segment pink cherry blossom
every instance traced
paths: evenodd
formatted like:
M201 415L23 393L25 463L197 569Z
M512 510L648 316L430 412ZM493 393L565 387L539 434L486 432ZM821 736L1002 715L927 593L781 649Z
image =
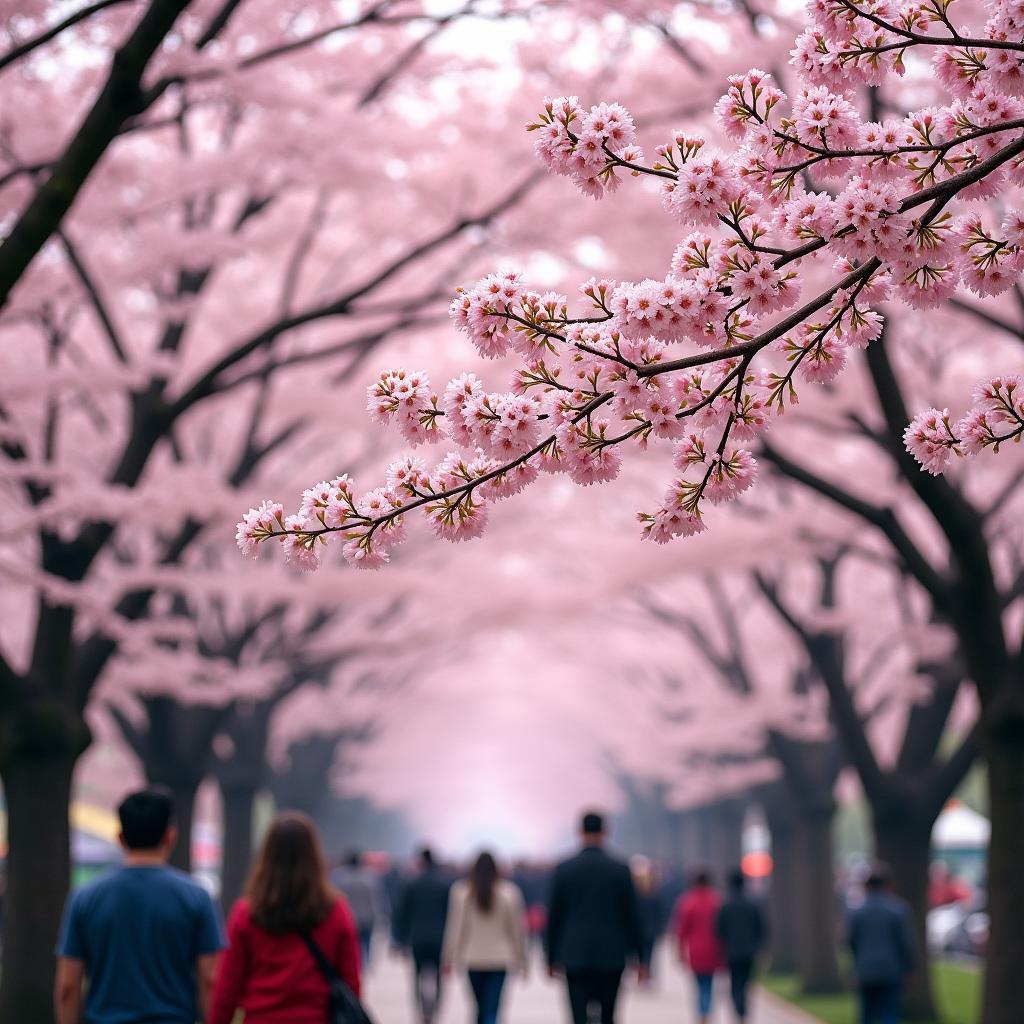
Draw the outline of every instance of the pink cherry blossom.
M629 177L656 180L668 215L689 230L660 276L618 281L592 279L579 287L583 310L560 292L534 290L517 271L496 272L458 290L449 308L452 321L485 359L515 359L510 392L492 391L472 372L459 375L436 397L424 373L388 369L367 389L368 412L414 444L443 438L457 447L431 472L407 459L391 465L384 490L332 496L324 483L304 493L299 513L326 531L359 531L362 560L398 541L406 514L420 509L441 537L456 540L477 536L485 527L487 501L517 494L542 471L563 473L583 487L617 478L627 451L675 441L674 460L682 472L655 513L641 515L644 536L659 542L705 529L701 505L732 499L753 485L757 462L737 444L757 438L775 414L798 403L802 387L834 383L857 352L880 338L884 320L876 305L887 300L918 310L938 309L963 288L986 300L1012 287L1024 266L1022 217L1011 210L996 234L978 212L964 216L957 204L994 197L1012 176L1024 183L1024 156L1009 124L1024 115L1013 58L978 47L967 59L954 45L935 40L937 76L953 95L951 101L879 122L863 121L852 91L905 72L904 53L924 44L896 24L907 15L887 0L874 0L866 10L811 0L808 29L797 38L791 62L802 82L790 99L763 70L731 76L714 113L732 148L714 149L702 134L680 129L654 147L655 161L645 165L634 118L622 104L603 100L587 108L575 95L545 99L531 130L537 154L552 173L570 178L583 193L605 201ZM1017 440L1023 427L1019 386L997 385L953 428L947 412L922 412L906 430L906 446L930 473L943 472L952 458ZM300 529L262 524L240 523L239 544L249 553L261 539L309 536ZM1014 34L1024 19L994 1L988 31ZM918 28L943 27L935 12L914 10ZM839 181L836 198L816 182Z
M918 414L906 429L904 439L908 449L926 471L934 475L939 475L946 470L953 455L960 454L960 439L954 434L949 422L949 409L940 410L932 409Z

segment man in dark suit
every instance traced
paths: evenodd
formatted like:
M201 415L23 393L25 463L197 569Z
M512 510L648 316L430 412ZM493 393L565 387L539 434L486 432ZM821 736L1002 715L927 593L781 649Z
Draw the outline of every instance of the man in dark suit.
M432 851L424 847L419 854L419 873L404 887L392 923L393 938L396 946L411 953L415 968L416 995L421 1024L431 1024L437 1011L441 993L441 956L447 913L450 881L436 864Z
M615 1006L623 972L628 961L635 961L640 979L647 978L648 965L643 961L643 933L637 897L628 866L604 852L605 826L601 815L589 811L582 819L582 849L577 855L558 865L554 874L548 911L546 946L550 974L565 976L574 1024L586 1024L591 1007L599 1007L601 1024L614 1024Z

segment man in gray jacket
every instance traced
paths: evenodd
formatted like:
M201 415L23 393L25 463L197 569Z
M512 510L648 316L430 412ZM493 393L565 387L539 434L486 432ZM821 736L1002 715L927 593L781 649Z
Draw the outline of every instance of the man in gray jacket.
M862 1024L898 1024L904 981L915 965L915 954L909 910L906 904L892 893L888 869L880 864L874 867L867 881L865 902L849 916L848 943L852 951L861 1004Z

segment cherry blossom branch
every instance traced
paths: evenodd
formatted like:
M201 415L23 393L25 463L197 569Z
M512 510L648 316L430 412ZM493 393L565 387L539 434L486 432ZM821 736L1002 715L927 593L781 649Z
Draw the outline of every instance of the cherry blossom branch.
M428 31L399 54L384 71L380 73L359 98L357 106L364 107L376 101L385 91L391 82L407 68L412 65L422 52L456 20L471 12L475 5L475 0L469 0L463 7L436 19Z
M431 24L448 23L453 19L471 13L478 18L501 18L510 16L505 11L487 12L477 9L476 0L470 0L457 12L446 14L434 14L424 11L390 15L385 12L392 4L392 0L382 0L354 18L336 23L290 41L260 50L241 61L238 66L244 70L284 56L288 56L321 42L333 36L367 25L382 27L399 27L421 23Z
M221 7L214 13L207 25L197 38L194 44L195 50L202 50L217 38L227 26L233 15L245 0L225 0Z
M394 422L412 444L444 438L477 452L476 458L451 453L433 471L411 456L388 467L387 485L358 497L347 475L305 490L298 513L285 518L282 506L265 501L239 524L237 540L246 554L267 538L282 541L288 558L307 570L319 565L319 548L334 532L345 535L345 559L361 567L379 566L405 534L405 513L422 507L440 537L469 540L483 530L487 502L509 497L530 483L540 469L565 472L580 485L602 482L617 475L626 441L672 440L674 466L684 474L670 485L656 513L638 513L644 536L659 542L705 530L701 503L730 500L750 486L757 468L751 453L732 444L750 439L797 398L796 381L829 382L844 368L848 352L866 347L873 368L883 359L882 318L871 306L890 297L922 309L946 302L961 282L983 297L1013 288L1024 263L1024 215L1012 210L996 232L976 216L953 216L951 203L1024 174L1024 120L1012 105L972 110L973 93L941 123L961 134L933 143L937 114L909 115L904 126L865 124L849 99L819 83L802 91L782 118L786 95L757 69L733 78L715 110L727 134L741 143L735 155L711 151L703 139L680 132L656 150L657 163L644 162L633 119L619 104L601 103L585 111L574 96L548 99L529 131L537 132L535 150L553 172L570 177L585 194L600 198L620 187L620 173L658 179L667 212L692 231L678 246L664 281L590 281L580 289L595 308L591 316L570 316L564 295L528 291L515 273L494 274L455 295L450 314L486 359L517 353L524 361L508 393L488 393L472 373L453 379L439 397L422 373L386 370L368 390L368 410L382 422ZM906 430L905 447L931 472L942 472L950 458L1024 437L1024 381L1002 376L982 385L978 406L954 429L946 413L924 413ZM888 511L846 495L846 506L883 529L940 605L945 587ZM867 75L863 66L833 67L819 57L832 53L816 26L798 40L793 60L811 83ZM798 302L806 257L830 251L841 276L802 304ZM845 179L839 195L810 191L796 175L790 150L811 154L797 169ZM771 369L749 370L761 352L786 358L786 372ZM828 6L811 8L812 20L831 30ZM672 356L668 347L681 342L700 349ZM923 167L908 156L932 154Z
M352 524L368 530L371 536L378 529L392 523L405 513L430 503L446 501L451 498L461 499L472 496L473 491L521 466L557 442L557 434L551 434L517 458L485 473L439 491L418 492L415 499L379 517L353 516L349 525L341 526L324 526L312 529L283 529L269 535L275 537L315 538L352 529ZM585 419L615 396L610 391L595 397L570 421L575 424Z
M889 159L896 156L918 153L933 153L940 157L954 148L1003 132L1024 128L1024 118L1016 118L979 128L939 143L919 143L888 147L832 150L807 143L784 132L773 131L774 136L784 143L797 146L813 154L810 158L794 165L781 166L775 169L776 174L790 174L808 169L824 161L865 157L876 159Z
M460 218L425 241L411 248L361 283L333 300L281 318L237 346L221 358L183 391L171 407L170 416L176 418L202 398L216 390L223 374L252 353L270 344L287 331L318 320L347 313L357 300L380 287L404 269L455 238L468 228L487 224L504 213L522 199L539 180L539 175L531 174L498 201L479 214Z
M864 19L917 45L940 46L947 47L953 44L958 47L987 49L991 48L1017 50L1024 50L1024 44L1001 39L965 37L956 32L947 19L943 19L951 34L947 37L936 37L916 32L888 22L864 7L857 6L850 0L837 0L841 5L846 8L858 18ZM872 47L866 47L865 52L872 52Z
M80 189L126 120L145 108L141 82L148 64L190 0L151 0L147 10L127 40L114 54L106 81L67 147L54 164L49 176L14 222L0 245L0 308L6 305L12 289L46 241L51 237L74 202Z
M21 43L14 46L0 56L0 71L11 64L49 42L68 29L102 11L134 0L96 0L96 2L79 9L53 25Z

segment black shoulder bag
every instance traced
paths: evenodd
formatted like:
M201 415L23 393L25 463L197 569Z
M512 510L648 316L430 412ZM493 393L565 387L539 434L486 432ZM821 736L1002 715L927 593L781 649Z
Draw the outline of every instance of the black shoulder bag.
M327 1024L373 1024L372 1020L354 993L333 967L308 932L300 932L301 936L315 960L321 973L327 981L329 989Z

